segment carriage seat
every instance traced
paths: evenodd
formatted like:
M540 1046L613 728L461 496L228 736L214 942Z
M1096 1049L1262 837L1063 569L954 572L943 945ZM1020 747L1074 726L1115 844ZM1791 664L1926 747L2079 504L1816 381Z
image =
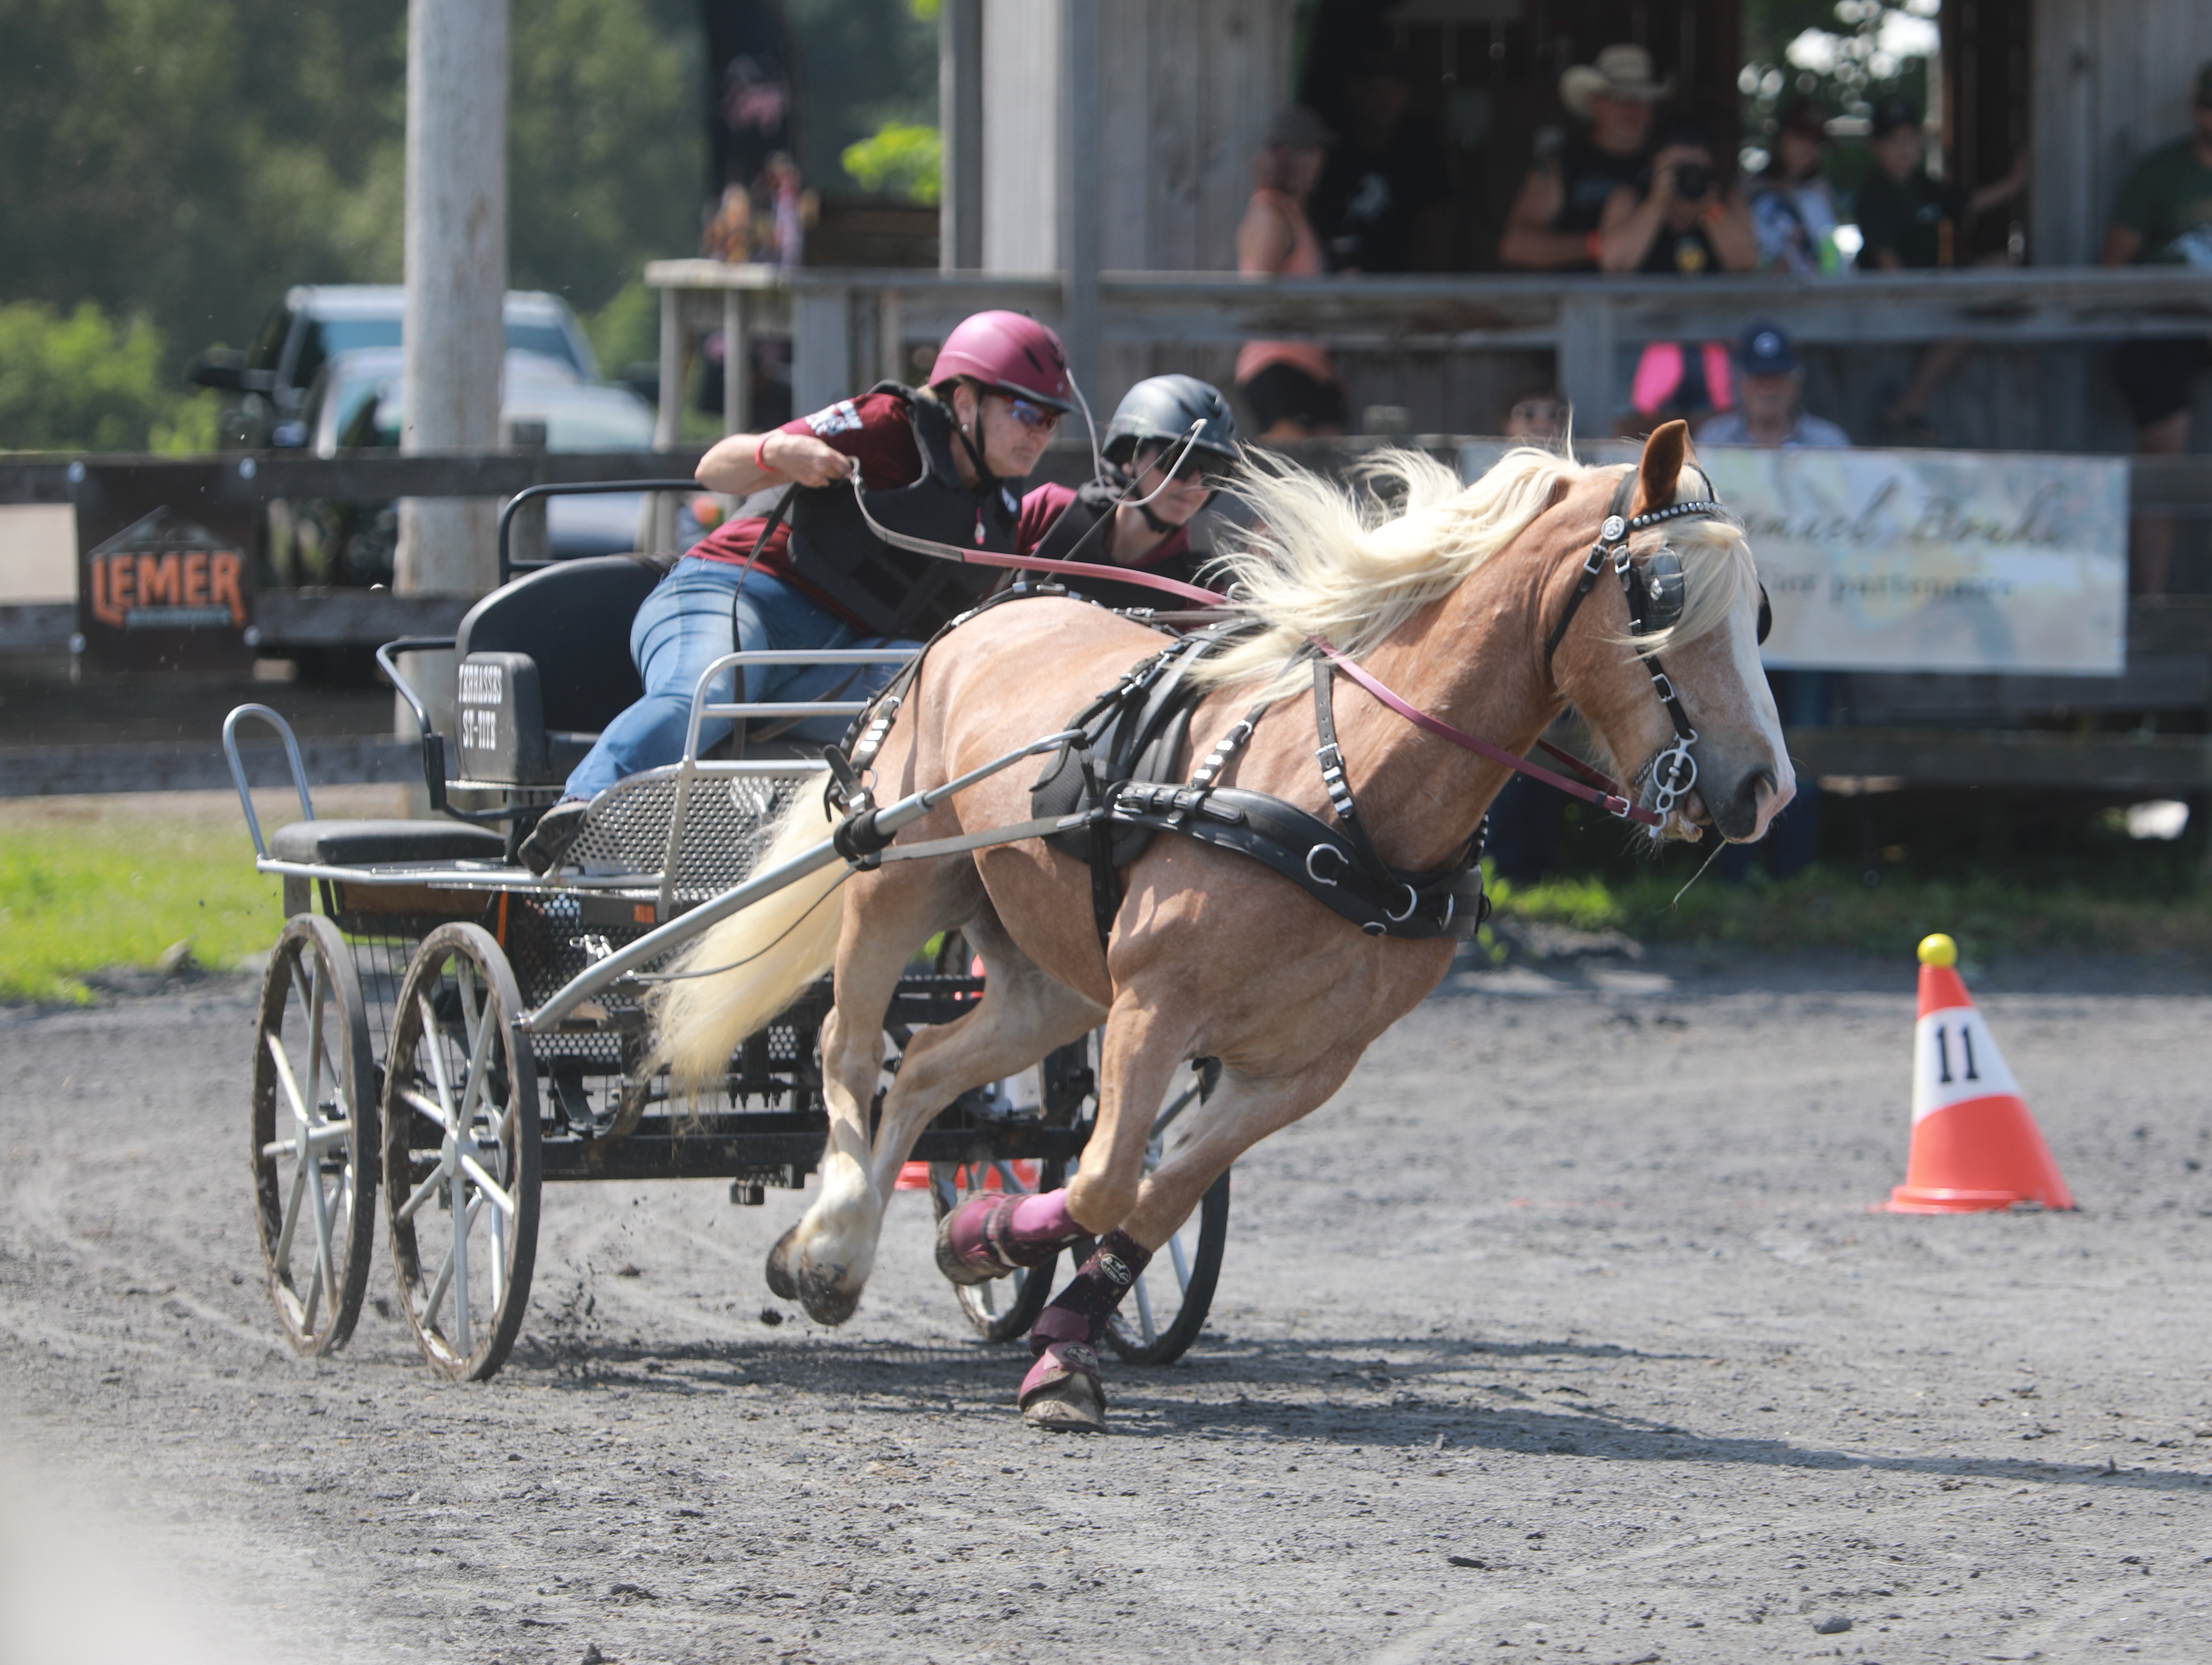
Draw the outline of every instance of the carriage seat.
M659 581L665 568L641 556L616 556L569 560L531 573L477 602L457 631L459 778L520 786L562 785L609 721L644 694L629 649L629 630L638 608Z
M489 829L448 820L363 819L299 821L276 829L268 840L270 854L280 860L337 866L474 860L501 860L505 854L503 835Z

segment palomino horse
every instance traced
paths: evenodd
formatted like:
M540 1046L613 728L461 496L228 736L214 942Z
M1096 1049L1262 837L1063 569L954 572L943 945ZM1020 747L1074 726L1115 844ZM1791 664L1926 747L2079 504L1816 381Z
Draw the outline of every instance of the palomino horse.
M834 963L836 1007L821 1032L830 1129L821 1194L770 1257L769 1282L826 1323L849 1316L872 1268L884 1204L918 1134L960 1092L1018 1073L1104 1021L1098 1115L1080 1172L1065 1191L1025 1199L975 1197L947 1219L938 1256L950 1276L969 1282L1041 1262L1086 1234L1099 1248L1038 1322L1023 1409L1039 1425L1103 1428L1104 1397L1092 1346L1127 1284L1240 1154L1330 1098L1373 1041L1438 985L1454 943L1373 936L1254 860L1164 832L1121 875L1124 899L1102 951L1088 864L1034 839L852 873L822 872L721 923L693 949L691 964L740 968L664 986L658 1043L683 1086L709 1091L735 1047ZM1308 641L1326 639L1414 706L1462 730L1524 752L1570 702L1583 715L1633 793L1668 804L1652 777L1678 737L1643 658L1659 652L1695 732L1696 781L1658 831L1753 841L1793 795L1794 776L1755 647L1760 595L1750 552L1733 524L1712 511L1639 531L1627 544L1637 571L1663 547L1681 561L1685 589L1673 628L1632 637L1625 584L1601 581L1547 654L1624 474L1521 449L1468 488L1425 457L1398 453L1379 466L1404 495L1397 513L1295 469L1266 474L1249 488L1265 529L1233 574L1261 626L1202 665L1212 687L1194 711L1183 762L1203 754L1271 688L1279 695L1221 782L1273 794L1326 818ZM881 801L945 781L1050 732L1161 642L1143 626L1074 599L1035 599L988 610L935 643L878 760ZM1420 730L1347 681L1338 681L1334 718L1360 817L1384 860L1408 870L1442 867L1464 849L1508 770ZM870 1104L881 1079L883 1017L909 957L933 934L958 927L984 959L988 993L969 1013L912 1038L870 1139ZM1027 772L1011 770L968 788L900 834L901 843L1011 825L1030 817ZM1635 470L1630 516L1711 495L1678 422L1653 435ZM1142 1172L1150 1123L1177 1068L1198 1057L1220 1060L1220 1079L1155 1173ZM830 812L816 799L790 811L763 865L826 837Z

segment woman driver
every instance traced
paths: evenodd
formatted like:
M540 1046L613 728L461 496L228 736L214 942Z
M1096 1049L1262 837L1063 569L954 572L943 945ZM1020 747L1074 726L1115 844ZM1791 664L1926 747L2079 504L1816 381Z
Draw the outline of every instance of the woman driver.
M682 557L641 606L631 627L630 647L646 694L611 722L520 848L533 872L552 868L574 841L592 798L625 776L680 760L694 689L708 664L732 651L824 649L907 644L926 636L991 588L999 573L895 550L870 530L869 519L905 535L1009 555L1017 551L1022 506L1012 486L1031 472L1063 415L1074 409L1064 349L1053 330L1021 314L994 310L967 318L945 340L924 389L886 383L765 434L726 436L702 458L696 476L707 489L740 498L779 483L789 487L776 514L728 522ZM872 691L896 672L890 662L852 680L849 667L769 665L746 678L750 700L793 702L823 697L848 680ZM797 732L833 741L843 724L830 719ZM731 731L727 720L702 724L702 748ZM718 704L732 700L734 678L726 671L710 696ZM850 483L855 461L868 508L865 518Z

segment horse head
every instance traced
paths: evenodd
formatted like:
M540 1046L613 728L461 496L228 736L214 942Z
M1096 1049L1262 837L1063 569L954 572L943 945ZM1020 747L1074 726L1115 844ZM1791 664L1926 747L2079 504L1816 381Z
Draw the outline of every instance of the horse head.
M1711 482L1695 461L1685 423L1676 420L1656 429L1628 476L1602 471L1590 479L1611 496L1595 507L1573 493L1578 513L1597 512L1584 536L1609 544L1602 568L1553 653L1552 673L1560 695L1578 708L1644 804L1669 809L1664 836L1692 839L1707 825L1731 842L1759 839L1795 793L1795 775L1758 651L1765 601L1750 550L1735 523L1718 507L1639 525L1644 517L1714 500ZM1558 575L1545 617L1566 618L1584 568L1577 562ZM1601 538L1598 526L1616 512L1628 523L1626 568L1616 563L1620 540Z

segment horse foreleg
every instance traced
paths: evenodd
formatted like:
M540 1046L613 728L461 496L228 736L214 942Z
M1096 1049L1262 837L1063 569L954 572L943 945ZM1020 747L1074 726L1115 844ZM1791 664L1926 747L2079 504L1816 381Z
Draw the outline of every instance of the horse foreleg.
M1164 1245L1192 1213L1215 1181L1254 1145L1321 1107L1340 1087L1360 1054L1348 1048L1326 1054L1303 1071L1284 1077L1254 1078L1226 1068L1204 1101L1178 1118L1160 1166L1145 1178L1122 1230L1148 1255Z
M1073 1279L1041 1315L1030 1337L1036 1358L1018 1395L1026 1421L1035 1426L1069 1431L1103 1431L1106 1401L1096 1344L1112 1311L1150 1260L1151 1249L1122 1229L1124 1218L1139 1199L1152 1121L1190 1042L1189 1030L1142 998L1124 994L1111 1009L1103 1041L1099 1111L1080 1172L1068 1191L1069 1210L1075 1221L1097 1237L1097 1247Z

